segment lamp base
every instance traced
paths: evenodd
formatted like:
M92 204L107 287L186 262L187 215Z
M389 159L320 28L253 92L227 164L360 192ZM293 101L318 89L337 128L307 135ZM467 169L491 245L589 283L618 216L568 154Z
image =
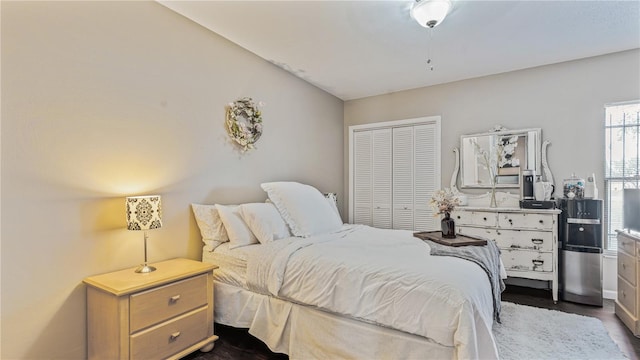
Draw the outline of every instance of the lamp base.
M149 273L155 271L156 269L155 267L147 265L148 264L144 264L142 265L141 265L137 268L135 270L136 273Z

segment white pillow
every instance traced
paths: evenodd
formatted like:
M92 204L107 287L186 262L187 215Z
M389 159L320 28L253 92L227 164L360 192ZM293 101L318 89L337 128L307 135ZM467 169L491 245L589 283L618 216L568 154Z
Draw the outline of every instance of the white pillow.
M206 244L205 245L203 248L203 250L208 252L212 252L219 246L225 243L225 242L213 240L204 240L202 241Z
M289 226L294 236L307 237L339 230L342 226L342 222L340 218L332 208L326 198L315 187L294 182L273 182L260 184L267 193L269 198L276 207L285 221Z
M227 206L216 204L216 208L227 232L230 242L229 250L239 247L258 243L258 241L241 217L240 212L240 206Z
M215 205L209 205L191 204L194 215L198 226L200 230L203 242L208 245L213 245L208 243L213 241L222 242L230 241L229 240L227 233L221 220Z
M337 194L335 193L325 193L323 194L329 203L332 208L336 213L339 217L341 216L337 207Z
M287 237L291 236L290 231L278 211L272 203L251 203L249 204L244 204L240 206L240 213L245 223L257 238L259 242L263 244Z

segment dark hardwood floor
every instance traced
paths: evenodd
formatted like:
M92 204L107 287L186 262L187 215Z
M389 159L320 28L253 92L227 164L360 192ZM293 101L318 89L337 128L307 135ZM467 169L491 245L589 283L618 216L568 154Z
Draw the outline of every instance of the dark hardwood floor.
M640 360L640 339L633 336L629 329L618 319L614 312L614 300L605 300L603 308L560 301L555 305L552 300L550 291L513 286L508 286L502 297L503 301L566 312L595 317L601 320L612 338L629 359ZM272 353L263 343L252 336L245 329L237 329L216 323L215 332L221 337L216 343L215 348L209 353L202 353L198 351L184 358L191 360L278 360L289 359L286 355Z

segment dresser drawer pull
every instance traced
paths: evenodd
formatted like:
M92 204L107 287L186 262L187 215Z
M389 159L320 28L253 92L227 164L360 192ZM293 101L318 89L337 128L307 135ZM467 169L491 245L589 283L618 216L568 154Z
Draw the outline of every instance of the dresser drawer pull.
M181 332L177 331L179 332L175 332L170 335L169 341L171 342L176 341L181 334Z
M543 239L537 238L532 238L531 241L535 244L541 244L545 241Z
M487 218L485 217L482 218L484 219L482 220L487 221Z
M508 219L508 221L510 224L514 221L512 219Z
M545 222L543 220L539 220L539 223L542 224Z
M173 296L169 299L169 303L172 304L177 303L181 296L179 295L175 295Z
M544 260L535 259L533 260L532 261L533 265L536 266L542 266L544 262Z

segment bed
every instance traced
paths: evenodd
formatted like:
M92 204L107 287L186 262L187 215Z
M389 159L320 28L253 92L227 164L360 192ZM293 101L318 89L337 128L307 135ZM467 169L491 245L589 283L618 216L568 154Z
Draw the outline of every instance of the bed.
M496 315L496 289L488 274L476 263L456 257L431 255L432 246L412 236L410 231L378 229L362 225L341 224L335 207L314 188L307 185L288 182L262 184L270 202L232 206L192 204L205 243L202 260L220 266L214 273L215 322L239 328L248 328L250 333L262 341L274 352L286 353L293 359L383 359L387 358L482 359L499 358L491 329ZM494 277L500 278L499 269L494 269Z

